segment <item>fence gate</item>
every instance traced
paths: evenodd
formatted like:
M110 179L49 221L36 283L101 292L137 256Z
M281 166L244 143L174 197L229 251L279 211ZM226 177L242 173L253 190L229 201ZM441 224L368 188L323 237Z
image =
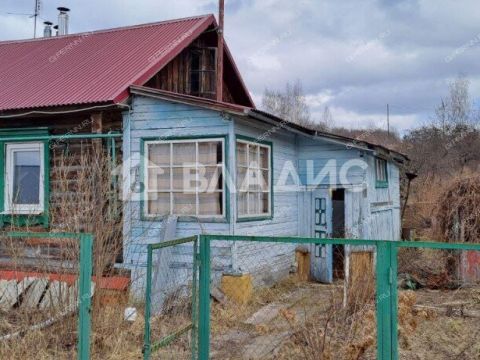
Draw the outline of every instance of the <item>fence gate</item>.
M197 301L198 283L198 239L196 236L183 239L148 245L145 299L145 325L143 354L145 359L155 358L164 359L195 359L198 336L198 305ZM158 269L159 274L154 274L152 269Z

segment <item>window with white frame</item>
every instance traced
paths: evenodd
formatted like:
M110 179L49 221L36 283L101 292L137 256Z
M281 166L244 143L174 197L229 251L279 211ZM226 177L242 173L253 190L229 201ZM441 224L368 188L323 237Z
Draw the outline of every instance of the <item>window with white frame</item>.
M204 217L225 217L224 164L224 139L213 139L154 141L145 141L145 190L146 194L145 203L145 216L154 217L169 215Z
M38 214L44 211L44 187L45 183L44 174L44 144L40 142L30 142L28 143L7 143L5 146L5 155L6 159L5 166L5 179L4 208L6 213L25 214Z
M239 218L263 217L271 215L271 151L271 146L250 141L242 140L237 140L236 147L237 208Z
M388 178L387 165L387 161L381 158L375 158L375 164L376 182L376 186L379 187L384 187L388 186Z

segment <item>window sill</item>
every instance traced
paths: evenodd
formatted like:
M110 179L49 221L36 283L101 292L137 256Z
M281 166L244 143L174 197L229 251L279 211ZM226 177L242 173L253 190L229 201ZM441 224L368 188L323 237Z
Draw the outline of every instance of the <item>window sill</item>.
M194 223L227 223L229 222L226 217L198 217L200 218L185 216L182 216L178 217L177 222ZM142 215L141 217L141 221L144 221L157 222L165 220L168 216L148 216Z
M15 211L7 210L8 211L1 212L0 215L15 216L23 216L30 217L42 215L44 212L44 210L35 210L37 211L29 210L25 210L23 211L19 210Z
M266 215L264 216L247 217L237 218L237 223L248 222L259 221L272 220L274 216L270 215Z
M48 228L49 224L49 220L48 215L44 212L36 214L24 214L0 213L0 228L6 225L11 225L20 227L27 226L32 226L41 225L45 228Z

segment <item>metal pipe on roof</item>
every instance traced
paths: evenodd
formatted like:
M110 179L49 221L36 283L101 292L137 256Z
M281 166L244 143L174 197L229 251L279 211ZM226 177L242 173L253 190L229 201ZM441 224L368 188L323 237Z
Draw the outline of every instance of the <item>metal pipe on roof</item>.
M69 17L68 13L71 9L64 7L58 7L57 10L59 11L58 20L58 27L59 35L67 35L69 32L68 25L69 27Z
M218 32L217 59L217 66L216 89L216 95L217 101L222 102L223 100L223 76L224 40L224 0L219 0L219 24L217 34Z
M43 24L45 25L44 30L44 34L43 32L44 37L51 37L52 35L52 27L53 23L49 21L45 21Z

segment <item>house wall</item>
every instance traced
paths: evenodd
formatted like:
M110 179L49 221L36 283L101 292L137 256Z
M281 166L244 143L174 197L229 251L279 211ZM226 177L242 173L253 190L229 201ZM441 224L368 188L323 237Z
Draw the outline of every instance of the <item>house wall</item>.
M273 179L273 211L271 219L256 221L235 222L233 230L234 235L285 236L298 236L299 232L298 219L298 203L299 185L289 173L288 168L294 173L298 173L298 157L296 141L296 135L283 129L274 127L251 120L235 119L234 124L234 131L237 136L260 140L264 139L272 145L273 159L272 175ZM294 262L294 245L274 245L266 243L237 242L234 253L234 260L236 267L253 274L256 282L268 284L287 274ZM282 176L285 180L285 186L278 186L279 180L283 183ZM236 211L232 212L236 217Z
M298 162L300 181L308 187L345 187L345 214L346 236L354 238L399 240L401 231L400 218L400 176L398 166L392 162L388 162L387 168L388 174L388 188L376 188L375 161L375 154L371 151L362 150L343 144L337 144L321 139L314 139L301 136L298 140ZM301 207L301 228L304 234L308 234L313 225L311 197L307 193L299 195L305 206Z
M147 219L142 216L141 201L141 194L138 189L142 164L141 147L142 139L165 139L178 137L213 136L229 136L233 128L231 120L224 117L218 112L172 102L162 101L140 96L134 96L132 104L133 112L124 114L124 154L129 154L125 159L123 172L124 188L124 267L132 269L132 279L142 279L134 282L134 286L143 287L143 279L146 268L146 244L160 242L163 221ZM216 234L230 234L230 225L229 221L219 222L205 222L201 224L193 221L179 221L177 224L176 239L201 233ZM218 242L212 250L216 262L215 267L227 270L231 267L232 259L229 246ZM190 245L176 247L177 255L193 253ZM181 260L176 267L191 269L191 264ZM233 162L229 160L226 166L232 166Z
M48 228L58 230L65 230L64 223L68 222L79 223L70 220L76 216L82 218L77 214L73 214L69 211L63 211L59 207L66 203L75 203L81 198L81 194L74 190L78 183L76 174L85 169L79 169L78 162L86 150L92 150L93 144L98 144L98 140L76 139L59 139L48 142L50 179L49 188L49 209L50 219ZM74 135L91 134L95 132L93 127L92 114L86 113L84 114L54 115L46 117L10 119L0 122L0 129L19 129L17 135L21 135L22 129L47 128L49 135ZM119 112L111 111L102 114L102 130L105 134L110 131L122 132L122 117ZM122 138L115 138L117 163L121 163L122 155ZM80 231L88 231L88 224L78 224ZM68 189L65 189L66 176L68 179ZM61 173L62 179L58 179ZM106 152L107 146L103 147Z
M133 191L140 181L142 139L207 136L226 136L227 158L226 166L233 185L236 181L235 159L236 155L235 137L271 141L273 157L273 183L277 185L280 179L287 179L282 186L273 186L273 212L271 218L245 221L237 220L237 204L235 191L229 191L227 219L221 222L195 222L179 221L177 225L176 238L202 233L244 235L285 236L311 236L313 207L311 203L311 189L315 184L308 174L308 160L312 160L314 177L324 171L324 176L319 186L326 188L345 187L346 218L347 234L351 237L400 239L399 210L400 206L398 168L389 162L389 187L384 189L375 188L374 154L370 151L361 150L321 139L314 139L248 118L226 115L213 110L135 95L132 106L133 112L124 115L124 153L130 156L125 156L124 179L125 188L124 215L124 248L125 266L133 269L132 278L142 278L146 268L146 244L161 241L162 220L148 220L142 217L140 194ZM294 261L294 247L290 245L277 245L241 242L215 242L212 251L212 260L216 277L223 272L240 271L252 273L258 283L269 283L289 271ZM185 256L192 253L191 246L186 245L175 250L183 260L176 263L177 267L190 271L192 265L185 260Z

